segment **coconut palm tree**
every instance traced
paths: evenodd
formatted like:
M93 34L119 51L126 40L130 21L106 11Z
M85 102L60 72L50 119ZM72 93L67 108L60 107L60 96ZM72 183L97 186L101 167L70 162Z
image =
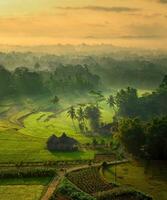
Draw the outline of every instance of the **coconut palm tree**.
M74 106L71 106L67 112L68 116L71 118L75 132L76 131L77 133L75 124L74 122L74 119L76 119L76 114Z
M110 105L108 106L114 109L114 113L115 111L115 104L116 106L115 100L113 96L114 95L110 95L107 100L107 104Z
M77 118L79 123L79 127L82 127L83 129L84 132L86 127L85 120L85 113L83 108L81 107L83 106L80 106L77 111Z

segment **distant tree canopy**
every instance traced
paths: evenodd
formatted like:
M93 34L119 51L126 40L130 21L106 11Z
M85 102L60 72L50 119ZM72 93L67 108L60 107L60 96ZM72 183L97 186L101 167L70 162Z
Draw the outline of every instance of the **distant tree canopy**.
M166 73L167 67L167 61L166 57L162 58L159 55L159 58L155 58L151 57L147 59L143 57L137 57L120 59L115 59L109 56L107 57L99 57L93 58L93 57L89 60L93 61L87 66L91 65L92 72L97 72L97 76L98 75L103 78L105 85L111 85L118 88L126 87L131 86L129 87L144 88L153 88L157 87L162 78Z
M37 72L29 71L27 68L23 67L19 67L18 69L17 67L12 75L12 78L14 89L17 92L21 94L37 94L43 92L44 92L44 85L43 85L41 76Z
M124 117L139 117L144 120L147 120L153 117L155 117L161 115L166 115L167 111L167 76L165 76L162 82L158 88L155 91L150 94L139 97L137 94L137 90L133 88L128 87L127 89L123 89L118 92L114 100L118 109L117 116Z
M167 58L166 54L160 52L156 53L151 51L136 52L134 49L126 51L120 49L115 52L114 47L108 46L106 51L102 51L107 48L102 45L96 46L81 46L76 51L76 47L69 46L63 47L65 45L58 45L55 51L60 53L60 55L50 54L38 54L31 52L14 52L4 53L0 52L0 63L9 69L13 70L19 66L25 66L36 71L45 71L46 69L53 72L58 66L63 65L69 64L74 66L77 63L82 63L82 65L88 66L92 73L94 73L103 78L103 82L106 87L111 85L118 88L126 87L149 88L153 88L157 87L162 78L166 74L167 68ZM59 51L62 47L63 51ZM50 47L54 49L56 47ZM91 51L88 50L90 47Z
M148 122L143 122L137 118L135 119L126 118L120 121L119 124L120 139L128 151L136 156L142 156L150 159L165 160L167 159L167 117L162 117L160 118L156 118Z
M20 67L16 68L13 72L8 71L2 66L0 66L0 99L12 95L35 95L44 93L44 94L48 93L53 94L68 93L82 92L82 93L90 90L98 88L99 82L99 77L91 73L90 72L87 67L79 65L75 66L71 65L67 66L62 66L58 67L55 71L36 71L40 64L36 64L35 70L31 70L25 67Z
M12 77L11 73L2 66L0 66L0 97L2 97L10 94L13 88L12 87Z

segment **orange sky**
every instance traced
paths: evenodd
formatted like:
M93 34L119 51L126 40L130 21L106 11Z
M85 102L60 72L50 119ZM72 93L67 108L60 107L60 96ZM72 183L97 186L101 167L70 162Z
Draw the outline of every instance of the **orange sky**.
M69 43L74 44L87 43L91 44L96 43L109 43L121 46L130 46L152 48L167 48L167 0L0 0L0 44L19 45L47 45L61 43Z

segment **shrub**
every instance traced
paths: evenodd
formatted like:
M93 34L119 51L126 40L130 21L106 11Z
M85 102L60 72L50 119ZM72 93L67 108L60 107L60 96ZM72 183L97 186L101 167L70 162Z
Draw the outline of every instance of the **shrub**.
M152 197L150 197L140 192L136 191L135 190L121 187L117 188L116 188L112 190L102 192L98 193L96 197L97 197L97 200L126 200L124 199L129 200L152 200Z

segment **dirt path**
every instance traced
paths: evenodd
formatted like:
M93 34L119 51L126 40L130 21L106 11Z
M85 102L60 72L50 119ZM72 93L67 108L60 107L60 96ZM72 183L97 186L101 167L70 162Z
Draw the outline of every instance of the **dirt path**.
M40 200L49 200L52 195L56 189L60 182L64 176L64 173L59 174L58 176L56 175L51 182L48 187L45 193Z
M65 170L65 172L59 172L59 175L55 177L54 178L49 185L46 192L42 197L40 200L49 200L52 195L56 189L58 185L63 178L65 174L66 173L71 173L69 172L85 169L91 167L97 167L101 166L101 163L95 163L97 164L92 164L91 166L87 164L86 165L82 165L78 167L73 167L67 170ZM117 164L119 164L129 162L128 160L124 160L120 161L116 161L108 162L108 165Z

